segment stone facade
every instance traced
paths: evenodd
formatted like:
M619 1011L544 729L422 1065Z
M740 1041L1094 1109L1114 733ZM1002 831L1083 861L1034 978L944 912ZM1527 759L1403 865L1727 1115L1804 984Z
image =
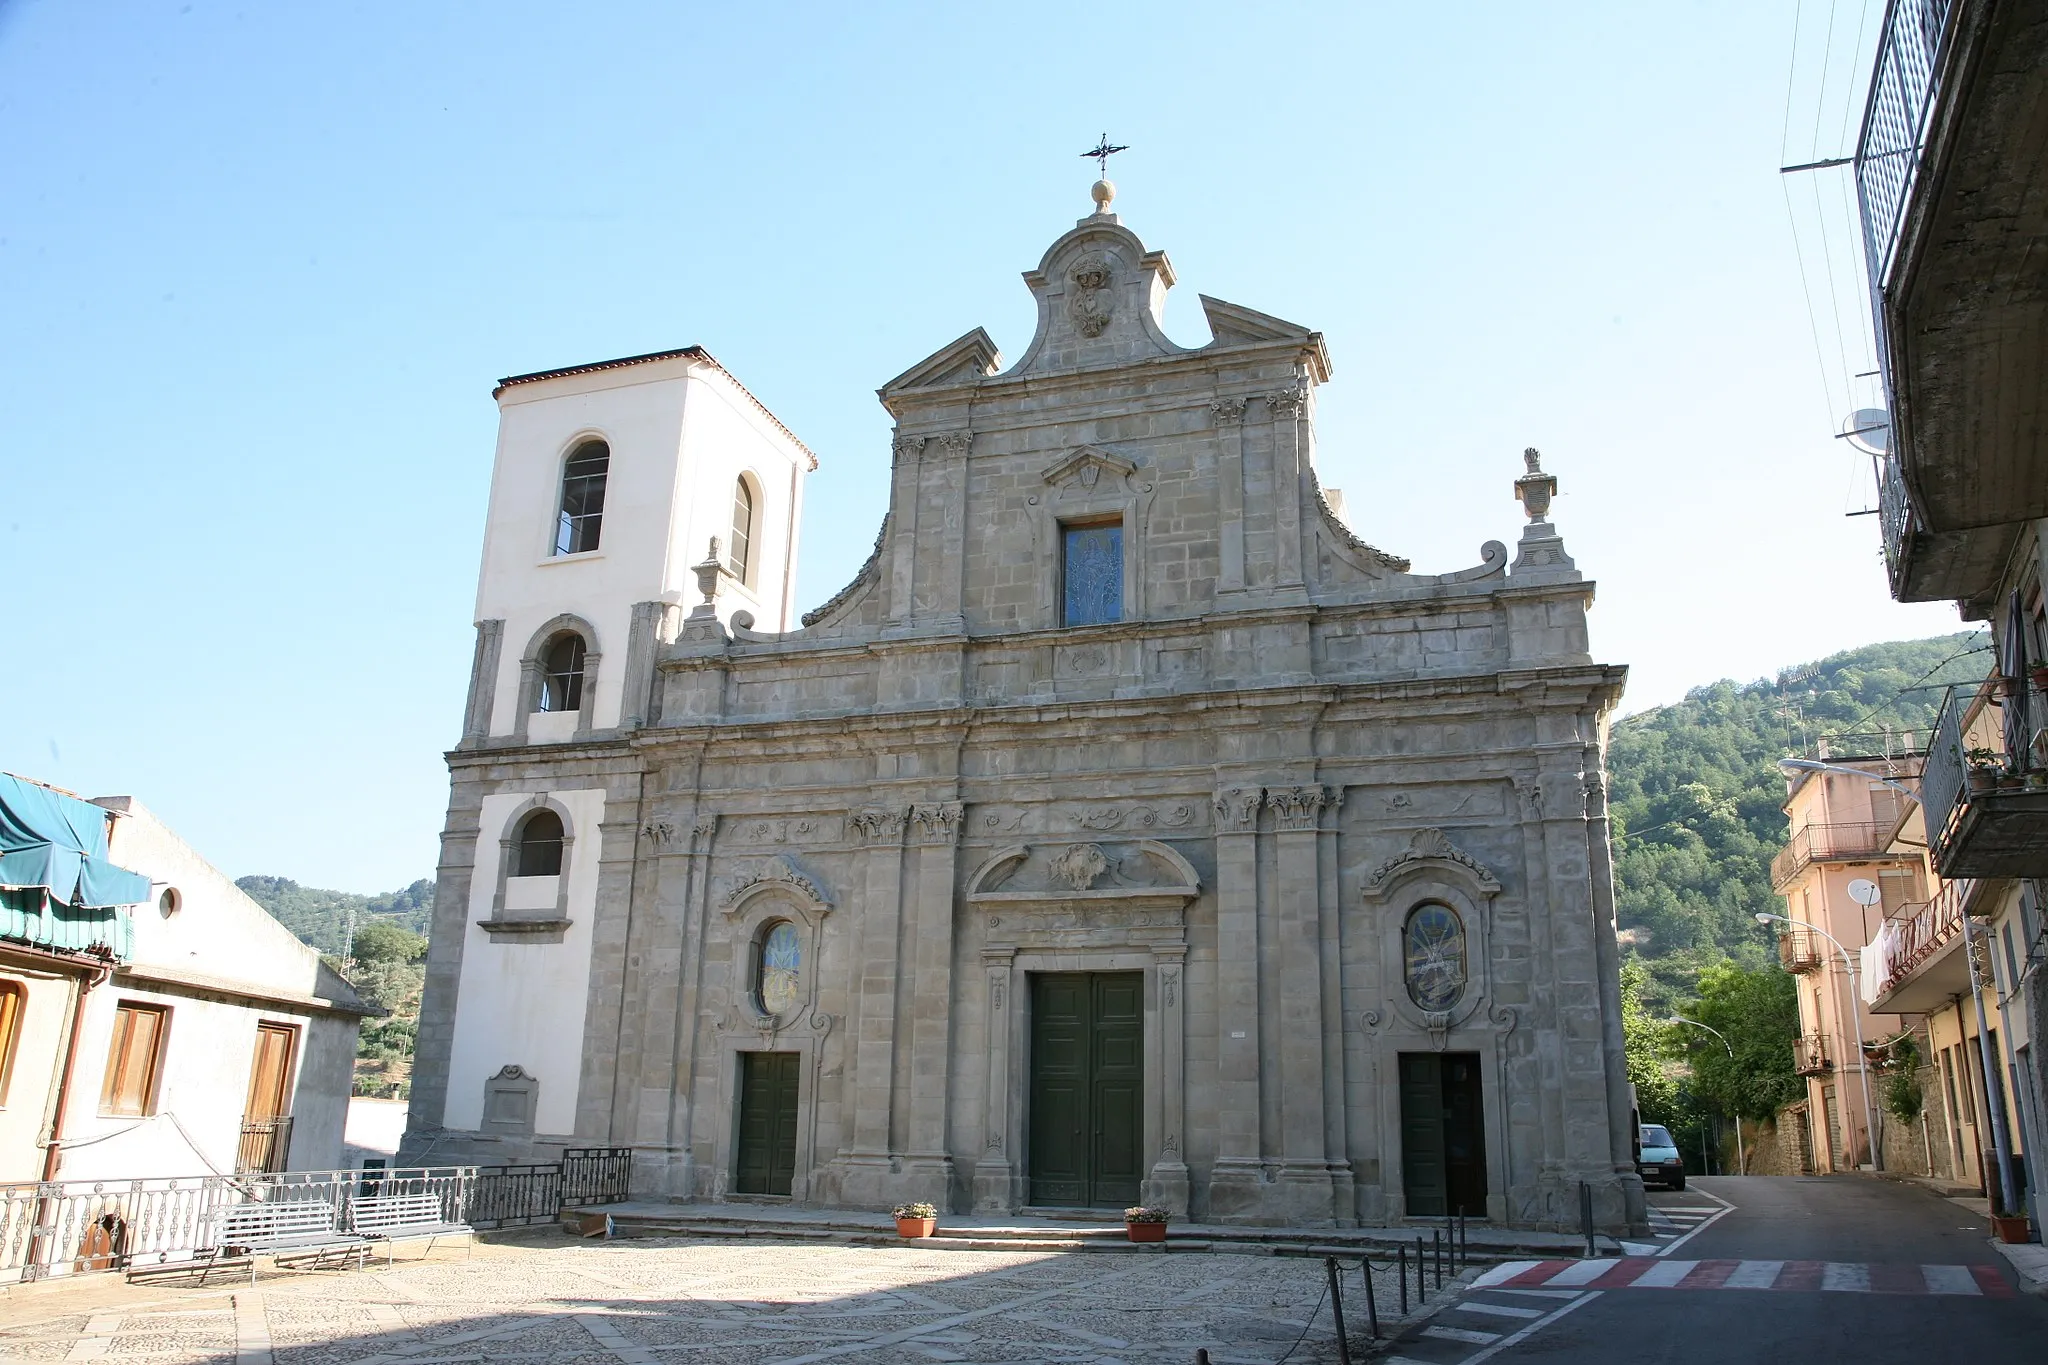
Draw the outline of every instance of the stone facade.
M926 1198L947 1210L1017 1210L1031 1199L1032 979L1046 972L1140 973L1142 1196L1202 1220L1293 1225L1379 1223L1409 1215L1400 1059L1457 1054L1477 1064L1486 1216L1519 1227L1577 1227L1583 1182L1606 1229L1642 1224L1620 1029L1603 753L1624 670L1591 661L1584 618L1593 593L1544 515L1554 482L1531 451L1515 489L1529 515L1516 558L1489 541L1474 568L1429 575L1361 541L1316 481L1315 397L1330 368L1319 333L1207 297L1211 344L1182 349L1159 326L1173 267L1105 210L1058 239L1024 280L1038 301L1037 335L1010 369L977 329L883 387L894 420L889 517L855 580L791 632L766 632L728 614L716 555L699 566L699 602L650 605L645 716L596 717L572 738L539 745L475 710L494 680L473 684L469 736L457 751L406 1156L510 1156L607 1141L633 1146L636 1191L683 1200L736 1198L742 1053L796 1053L799 1096L791 1199L870 1208ZM587 940L553 973L533 957L566 951L561 935L487 932L508 824L542 797L567 809L581 799L558 920L587 920ZM1117 619L1068 626L1063 548L1074 528L1112 528L1121 571L1099 586ZM559 996L578 1032L576 1075L550 1074L515 1051L520 1015ZM484 1132L476 1096L502 1065L534 1075L549 1122ZM1411 915L1422 905L1444 908L1433 986L1408 969ZM547 980L547 992L490 993L481 954ZM770 1002L760 965L767 931L801 964ZM480 643L478 669L514 666Z

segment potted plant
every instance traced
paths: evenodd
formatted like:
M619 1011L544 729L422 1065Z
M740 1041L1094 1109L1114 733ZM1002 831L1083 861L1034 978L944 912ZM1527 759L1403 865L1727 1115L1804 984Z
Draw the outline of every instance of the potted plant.
M2025 1244L2030 1240L2028 1221L2024 1214L2015 1215L1993 1212L1990 1217L1993 1235L1998 1242L2011 1245Z
M1128 1239L1132 1242L1161 1242L1165 1240L1166 1226L1170 1216L1169 1210L1160 1207L1142 1206L1133 1206L1126 1209L1124 1214Z
M2048 692L2048 662L2034 664L2029 671L2030 679L2035 690L2044 692Z
M915 1202L897 1206L893 1211L899 1236L908 1239L922 1238L932 1236L936 1229L937 1208L929 1202Z
M1997 784L1999 767L1997 752L1983 747L1971 747L1965 751L1968 786L1971 793L1980 794L1993 790Z

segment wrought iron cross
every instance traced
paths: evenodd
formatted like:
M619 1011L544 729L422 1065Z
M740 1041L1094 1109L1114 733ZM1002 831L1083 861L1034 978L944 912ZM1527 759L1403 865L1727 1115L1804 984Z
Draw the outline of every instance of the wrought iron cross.
M1102 135L1097 147L1080 155L1098 160L1099 168L1099 178L1107 180L1107 161L1110 156L1130 148L1126 145L1113 145L1108 143L1106 131Z

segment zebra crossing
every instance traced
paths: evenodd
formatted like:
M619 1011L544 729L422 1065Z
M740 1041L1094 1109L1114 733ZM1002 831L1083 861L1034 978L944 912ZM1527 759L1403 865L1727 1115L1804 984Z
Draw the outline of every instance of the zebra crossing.
M1779 1260L1691 1260L1651 1257L1627 1257L1618 1259L1517 1261L1496 1266L1474 1281L1472 1289L1552 1289L1597 1290L1642 1289L1826 1292L2012 1297L2015 1292L1993 1266L1930 1265Z
M1712 1205L1694 1204L1679 1206L1650 1204L1648 1211L1650 1232L1647 1238L1622 1240L1620 1246L1625 1255L1660 1255L1700 1228L1729 1212L1729 1206L1718 1202Z

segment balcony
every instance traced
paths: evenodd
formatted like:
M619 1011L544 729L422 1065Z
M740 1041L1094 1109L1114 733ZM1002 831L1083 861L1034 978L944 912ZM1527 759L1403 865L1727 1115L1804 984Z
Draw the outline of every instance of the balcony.
M1806 929L1794 928L1780 932L1778 939L1778 952L1781 965L1787 972L1802 973L1820 968L1825 963L1825 945L1820 936Z
M2014 686L2007 693L1994 685L1987 696L1977 684L1950 688L1938 716L1923 771L1922 787L1930 849L1937 872L1946 879L2048 877L2048 767L2044 767L2033 739L2048 727L2048 693L2027 685ZM1981 695L1998 712L1999 749L1966 745L1963 722Z
M1810 824L1797 831L1773 860L1771 867L1772 887L1780 890L1813 862L1864 861L1885 855L1897 822L1883 822Z
M1967 879L1943 883L1937 895L1928 902L1908 905L1882 926L1875 942L1880 966L1864 984L1865 1003L1876 1013L1930 1013L1970 990L1967 954L1963 952L1965 916L1980 883Z
M2048 459L2034 434L2048 417L2048 292L2040 287L2039 252L2048 235L2048 197L2038 193L2048 169L2048 11L2016 0L1889 0L1854 161L1879 356L1893 418L1888 451L1879 472L1881 522L1894 597L1907 601L1951 599L1980 604L1997 588L2018 522L2048 514Z
M1794 1069L1797 1074L1805 1076L1825 1074L1833 1070L1835 1064L1831 1038L1827 1034L1814 1033L1803 1036L1794 1042Z

